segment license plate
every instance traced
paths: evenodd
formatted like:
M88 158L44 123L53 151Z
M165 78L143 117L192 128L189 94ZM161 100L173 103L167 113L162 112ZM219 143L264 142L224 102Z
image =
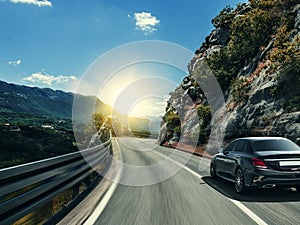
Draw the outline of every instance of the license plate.
M300 166L300 161L280 161L279 164L281 166Z

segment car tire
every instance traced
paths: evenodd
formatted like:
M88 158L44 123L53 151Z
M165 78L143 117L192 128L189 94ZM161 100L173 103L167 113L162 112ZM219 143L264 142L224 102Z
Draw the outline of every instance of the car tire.
M235 184L235 189L236 193L241 194L246 192L245 184L244 179L245 181L243 171L239 168L238 168L235 173L235 179L234 179L235 181L234 186Z
M212 162L210 165L210 174L211 178L216 178L216 169L214 164Z

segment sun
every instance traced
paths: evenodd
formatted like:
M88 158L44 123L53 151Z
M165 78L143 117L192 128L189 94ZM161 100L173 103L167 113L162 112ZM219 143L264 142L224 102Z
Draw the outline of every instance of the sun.
M152 117L160 115L163 115L165 111L165 107L167 104L167 100L170 96L148 96L138 100L138 101L132 104L129 112L128 115L132 117Z
M158 116L163 114L166 106L170 91L175 89L178 85L178 83L174 81L174 77L179 76L177 71L172 67L160 63L146 62L129 65L116 72L103 83L101 90L98 95L99 98L107 104L112 106L119 113L137 117L152 116Z

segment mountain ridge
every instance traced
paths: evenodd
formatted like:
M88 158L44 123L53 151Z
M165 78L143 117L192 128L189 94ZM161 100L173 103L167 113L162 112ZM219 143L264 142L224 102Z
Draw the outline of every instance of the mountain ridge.
M4 82L0 80L0 112L3 117L10 115L20 116L21 114L40 117L47 117L65 119L73 119L73 121L88 123L92 120L93 114L100 113L106 116L114 115L118 117L124 127L127 127L133 130L144 131L158 133L159 131L159 118L144 118L132 117L120 114L120 113L112 109L112 107L104 103L95 96L86 96L79 94L75 94L71 92L65 92L61 90L55 90L48 88L33 87ZM74 109L75 114L71 115ZM72 103L76 100L76 104Z
M5 82L0 80L0 110L8 112L28 113L29 114L41 116L54 117L70 119L72 118L72 113L73 101L75 97L83 106L79 116L83 118L87 113L89 114L93 113L91 109L96 110L101 110L102 113L107 114L113 109L97 98L93 96L86 96L69 92L65 92L61 90L55 90L48 88L31 87L23 85L19 85Z

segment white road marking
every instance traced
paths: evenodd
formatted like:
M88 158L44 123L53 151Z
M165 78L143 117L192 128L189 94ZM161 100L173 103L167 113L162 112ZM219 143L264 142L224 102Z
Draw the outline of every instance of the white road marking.
M232 202L245 213L253 220L259 225L269 225L259 217L247 207L242 203L236 200L228 198Z
M90 225L94 224L101 214L107 205L109 201L114 193L119 183L121 177L122 171L122 167L121 167L114 182L113 182L108 190L105 194L103 198L93 212L85 222L84 225ZM118 143L116 140L116 143L118 147L119 150L120 148ZM122 157L120 153L120 160L122 163Z
M254 221L259 225L269 225L259 217L247 207L242 203L236 200L230 198L226 198L228 199L233 203L241 210L247 215ZM203 176L202 176L189 168L186 166L172 159L168 158L170 160L184 169L200 179L202 179ZM155 151L153 151L157 154L165 158L169 157L167 156L166 156L159 152Z
M89 225L94 224L101 214L105 208L112 196L115 191L115 190L118 185L118 181L120 180L122 172L122 168L121 168L117 175L116 182L113 182L109 190L108 190L99 204L90 216L85 222L84 225ZM242 203L238 201L233 199L227 198L229 200L234 204L247 215L255 222L259 225L269 225L259 217L247 207ZM178 165L187 171L200 179L202 179L203 176L202 176L186 166L172 159L168 158L170 160L174 163ZM156 151L152 151L156 154L159 155L164 158L165 158L169 157L164 155L163 154ZM120 148L118 143L116 140L116 145L117 143L119 150ZM121 154L120 157L122 157Z

